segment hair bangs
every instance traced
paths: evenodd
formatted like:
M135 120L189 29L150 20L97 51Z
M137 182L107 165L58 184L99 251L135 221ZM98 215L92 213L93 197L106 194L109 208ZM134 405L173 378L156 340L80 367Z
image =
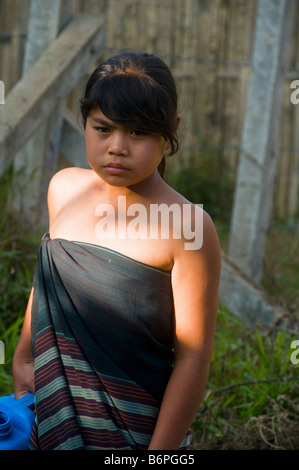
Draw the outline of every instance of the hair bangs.
M115 121L122 122L132 127L144 130L161 133L161 124L165 121L166 117L163 104L161 107L161 97L157 97L157 92L147 77L131 73L129 74L119 73L97 82L92 89L89 99L93 104L93 107L98 106L103 114L110 120Z

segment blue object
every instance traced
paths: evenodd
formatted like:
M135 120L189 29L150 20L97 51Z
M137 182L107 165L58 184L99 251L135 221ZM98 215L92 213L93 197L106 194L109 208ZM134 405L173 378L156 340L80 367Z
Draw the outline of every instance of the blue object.
M14 395L2 397L0 397L0 450L28 450L29 439L35 418L34 407L34 394L28 393L19 399L15 399Z

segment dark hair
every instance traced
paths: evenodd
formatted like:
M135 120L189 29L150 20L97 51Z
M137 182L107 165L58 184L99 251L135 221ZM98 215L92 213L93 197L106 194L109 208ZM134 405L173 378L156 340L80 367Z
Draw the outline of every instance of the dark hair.
M177 112L177 95L176 86L170 70L163 60L154 55L140 52L123 52L112 57L97 67L91 75L87 83L84 96L80 101L80 107L85 129L88 114L94 109L99 107L102 113L110 120L124 123L137 129L157 133L170 142L170 150L169 155L173 155L178 149L178 142L175 136L175 119ZM165 170L165 155L158 168L162 178Z

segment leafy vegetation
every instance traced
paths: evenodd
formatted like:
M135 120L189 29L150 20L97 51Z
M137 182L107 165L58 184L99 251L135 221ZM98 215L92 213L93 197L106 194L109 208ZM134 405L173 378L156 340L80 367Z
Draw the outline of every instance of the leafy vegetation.
M299 365L292 364L290 357L293 350L289 348L294 337L291 333L277 330L270 332L257 327L253 332L223 308L218 311L218 323L208 385L205 396L200 406L193 426L194 434L193 445L195 449L299 449L299 405L298 401L299 387Z
M22 227L18 218L13 209L13 205L11 196L12 180L12 170L10 167L2 176L0 182L0 211L1 215L0 222L0 329L0 340L4 342L5 348L5 365L0 365L0 395L11 394L13 389L13 383L11 369L13 353L17 344L20 331L23 321L26 307L32 283L32 278L36 260L36 256L38 235L27 234Z
M190 158L191 162L190 165L182 167L179 172L167 171L165 180L180 193L184 195L189 200L196 204L203 204L203 207L209 214L219 225L229 227L233 196L234 183L231 173L228 168L222 168L219 163L218 153L213 151L206 153L202 152L199 158L198 154Z

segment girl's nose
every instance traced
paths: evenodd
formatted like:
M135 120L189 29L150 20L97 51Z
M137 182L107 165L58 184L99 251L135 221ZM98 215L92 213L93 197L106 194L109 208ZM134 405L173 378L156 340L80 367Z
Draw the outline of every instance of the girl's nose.
M109 140L109 144L108 151L109 154L125 156L129 155L128 154L128 149L126 136L121 132L113 132Z

